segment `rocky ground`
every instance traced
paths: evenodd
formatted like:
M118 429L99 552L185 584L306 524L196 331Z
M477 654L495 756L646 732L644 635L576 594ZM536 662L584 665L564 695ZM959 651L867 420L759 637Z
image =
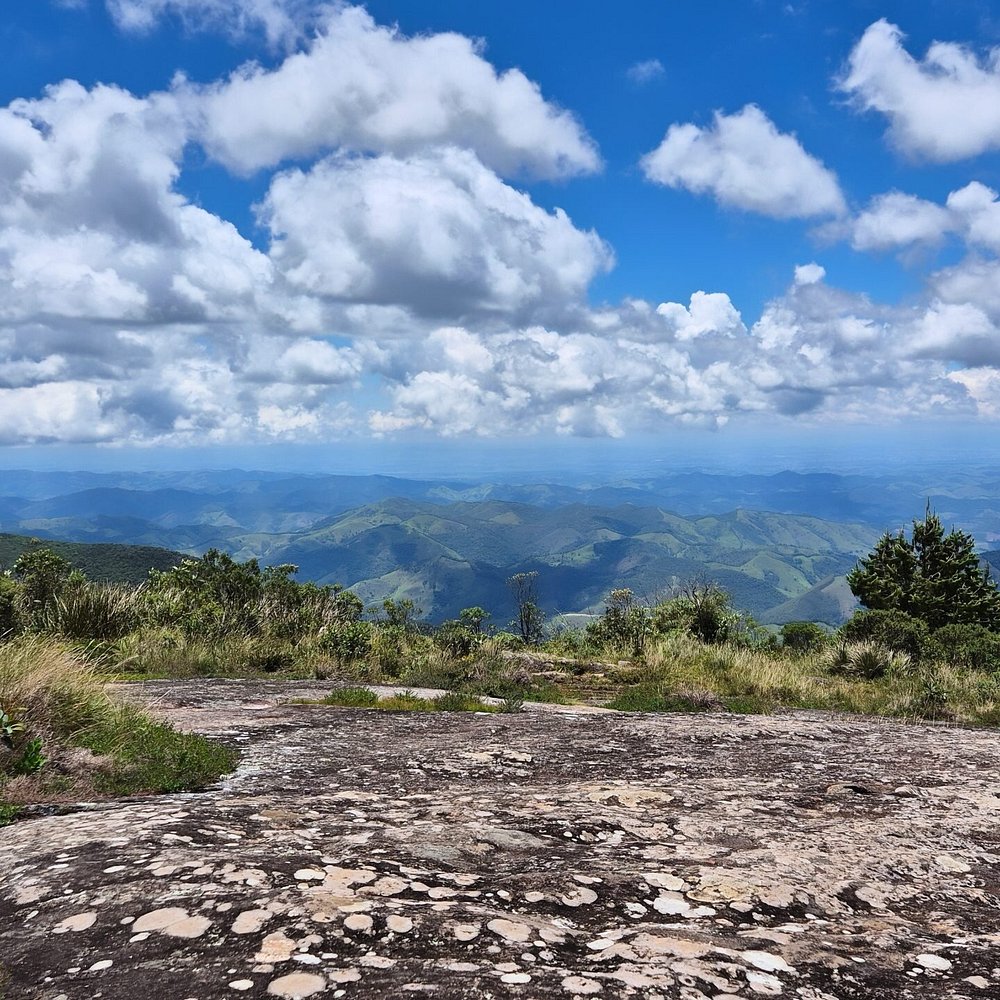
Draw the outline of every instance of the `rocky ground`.
M22 821L0 831L0 956L10 1000L213 1000L226 997L658 998L920 998L1000 997L1000 734L816 716L630 715L547 708L516 715L400 714L280 703L329 685L194 681L149 683L130 689L176 723L238 745L243 764L223 786L209 792L100 804Z

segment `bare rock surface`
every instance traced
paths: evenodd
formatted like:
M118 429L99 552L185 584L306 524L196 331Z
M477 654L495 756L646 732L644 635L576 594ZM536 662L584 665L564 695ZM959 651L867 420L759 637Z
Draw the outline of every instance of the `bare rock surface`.
M228 997L467 998L798 998L802 1000L1000 997L1000 734L820 716L633 715L548 709L513 715L392 713L282 704L287 698L321 694L331 685L224 681L154 682L129 688L174 723L225 740L242 750L240 769L218 788L199 793L95 804L0 829L0 961L11 1000L215 1000Z

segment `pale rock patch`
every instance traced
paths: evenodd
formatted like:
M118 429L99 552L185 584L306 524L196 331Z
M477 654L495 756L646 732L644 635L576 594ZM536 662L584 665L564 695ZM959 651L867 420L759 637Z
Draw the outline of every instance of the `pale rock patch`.
M325 980L321 975L306 973L294 973L274 980L269 984L267 993L285 1000L302 1000L325 990L327 985Z
M96 923L97 915L96 911L89 911L68 917L63 920L54 927L52 933L57 934L61 934L71 932L80 932L88 929Z
M528 942L531 938L531 932L529 927L522 923L501 918L497 918L487 923L488 929L498 936L509 942Z

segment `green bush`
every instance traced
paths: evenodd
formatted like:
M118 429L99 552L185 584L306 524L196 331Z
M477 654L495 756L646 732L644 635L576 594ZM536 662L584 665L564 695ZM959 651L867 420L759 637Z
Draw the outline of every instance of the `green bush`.
M14 637L21 629L21 618L19 612L20 598L18 585L8 576L0 573L0 641Z
M619 655L638 656L642 653L647 637L651 631L651 611L637 600L630 589L621 588L612 590L606 602L602 617L586 626L586 635L595 645L608 649Z
M800 621L786 623L781 627L780 634L783 648L799 653L808 653L817 652L826 647L830 638L828 632L816 623Z
M485 637L483 633L475 630L461 620L452 620L442 623L434 633L434 640L443 650L456 657L467 657L480 645Z
M326 652L334 656L340 661L346 663L362 659L370 653L375 626L368 622L355 620L347 620L326 626L320 636L320 647Z
M40 622L46 630L71 638L86 641L119 639L139 627L143 589L120 585L112 585L83 582L76 585L66 587L47 608Z
M1000 635L980 625L967 625L955 624L944 626L934 631L925 645L926 659L946 663L950 666L983 671L1000 671Z
M692 584L684 588L681 594L663 602L653 609L651 617L651 629L654 634L665 635L675 632L684 632L709 645L727 643L751 649L771 649L777 646L776 636L748 615L732 609L730 595L715 584Z
M858 642L845 644L837 648L830 660L830 668L832 672L855 678L866 680L876 680L893 673L906 673L913 662L907 653L891 649L876 642Z
M20 594L23 616L34 625L52 607L58 595L62 593L73 574L73 568L67 561L49 549L33 545L18 558L13 567L13 576L20 584Z
M840 628L839 635L842 641L849 643L872 643L892 651L906 654L914 661L921 660L930 630L925 622L901 611L883 610L866 610L857 612Z

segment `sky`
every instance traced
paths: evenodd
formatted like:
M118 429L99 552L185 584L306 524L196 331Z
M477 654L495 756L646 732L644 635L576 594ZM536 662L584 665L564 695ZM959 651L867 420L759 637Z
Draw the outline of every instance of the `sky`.
M912 460L972 453L994 461L1000 404L1000 8L986 0L706 0L695 2L375 0L367 5L288 0L5 0L0 30L0 467L196 464L443 470L471 460L538 467L634 460L809 464Z

